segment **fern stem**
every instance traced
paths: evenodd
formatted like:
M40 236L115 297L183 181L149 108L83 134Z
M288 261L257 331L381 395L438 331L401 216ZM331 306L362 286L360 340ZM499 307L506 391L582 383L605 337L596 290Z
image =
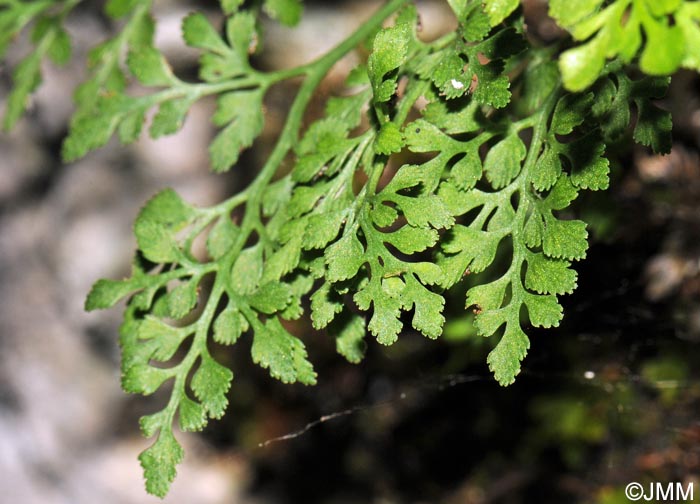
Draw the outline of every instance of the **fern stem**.
M543 104L541 111L536 116L536 121L533 128L533 136L530 143L527 156L520 174L514 182L520 195L520 201L516 212L516 216L512 227L513 259L510 270L512 294L513 298L521 298L525 290L521 276L523 265L528 251L521 236L525 221L529 213L530 205L536 205L533 194L529 189L530 172L536 169L536 165L547 135L550 120L561 93L561 86L557 86ZM512 317L519 317L519 312Z

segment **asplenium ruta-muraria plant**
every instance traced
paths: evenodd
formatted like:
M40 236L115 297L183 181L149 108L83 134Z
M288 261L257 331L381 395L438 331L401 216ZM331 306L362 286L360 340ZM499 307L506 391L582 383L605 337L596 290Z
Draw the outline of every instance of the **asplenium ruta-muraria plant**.
M608 145L633 140L661 153L670 150L671 117L654 103L665 94L670 74L680 67L700 69L700 0L551 0L548 12L572 37L547 46L528 35L518 0L449 0L458 28L433 41L421 40L417 8L408 0L389 0L341 44L317 60L296 68L262 72L249 61L259 44L261 15L293 26L302 14L300 0L221 0L224 22L215 26L201 13L193 12L181 21L184 43L200 51L199 78L193 83L175 75L153 41L154 24L148 0L109 0L104 12L120 22L122 30L90 51L87 79L75 92L76 110L62 151L66 161L77 159L117 135L124 144L139 139L146 114L155 111L148 133L153 138L178 132L192 104L207 95L218 98L212 122L220 128L209 149L213 171L234 170L241 151L251 146L266 122L262 104L270 87L292 77L302 80L276 144L250 186L212 208L195 208L167 188L147 202L133 226L139 247L129 279L97 281L86 301L87 310L109 308L123 298L128 298L121 334L123 389L148 396L165 385L171 397L163 410L141 418L141 430L155 442L140 455L149 493L165 496L184 453L173 434L174 421L185 431L196 431L224 414L234 373L210 355L209 341L232 346L242 337L252 338L252 360L284 383L315 384L317 377L301 339L288 331L285 322L309 315L313 325L335 338L338 352L352 363L361 361L368 334L386 346L396 341L408 320L413 329L432 339L442 335L445 293L469 273L473 282L465 300L479 334L496 340L487 362L499 384L512 384L530 345L526 327L556 327L564 316L558 297L576 289L575 262L586 258L588 227L569 208L582 191L604 191L609 185ZM35 49L13 70L14 87L5 107L5 128L11 128L22 115L29 95L38 87L43 57L61 65L70 59L71 43L62 23L80 0L0 0L0 53L26 25ZM302 128L304 114L321 81L338 60L363 43L372 48L367 59L348 76L345 89L327 101L324 117ZM199 235L206 235L207 257L196 257L191 246ZM131 95L127 84L134 80L151 92ZM413 153L414 164L398 165L398 154ZM295 161L287 174L280 169L289 156Z

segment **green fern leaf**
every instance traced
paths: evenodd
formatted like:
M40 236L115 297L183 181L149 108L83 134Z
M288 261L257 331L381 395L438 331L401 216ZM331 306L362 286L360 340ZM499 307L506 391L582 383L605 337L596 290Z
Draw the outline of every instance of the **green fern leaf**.
M265 0L264 6L264 10L273 18L288 26L293 26L297 24L301 18L303 7L300 0Z
M563 53L560 59L560 66L565 87L573 91L581 91L594 83L602 72L607 59L617 57L627 63L640 53L639 63L642 70L649 75L669 75L682 66L700 70L692 42L700 37L698 26L700 15L697 2L677 0L666 2L634 2L630 0L618 0L606 3L601 0L585 0L571 3L563 0L551 0L549 8L550 14L561 26L570 31L573 37L583 43ZM670 24L669 17L675 20Z
M156 441L151 447L144 451L139 455L139 459L144 470L144 474L146 481L146 487L149 493L162 498L167 494L171 482L175 479L176 473L176 466L184 459L184 451L181 446L177 441L169 428L162 427L160 433Z

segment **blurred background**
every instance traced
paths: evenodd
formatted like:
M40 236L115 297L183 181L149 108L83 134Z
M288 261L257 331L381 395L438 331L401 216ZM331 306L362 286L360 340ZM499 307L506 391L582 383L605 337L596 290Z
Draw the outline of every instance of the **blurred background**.
M284 386L250 363L247 340L217 356L236 371L227 415L200 434L178 435L187 452L166 503L429 503L502 504L575 502L598 504L625 503L624 486L631 481L694 482L696 498L700 491L700 78L696 74L679 74L664 105L674 113L674 151L669 156L653 156L643 148L620 152L613 169L613 187L605 194L582 197L579 213L591 224L592 244L587 259L578 265L579 289L563 299L566 317L559 330L530 330L532 348L517 382L508 388L499 388L484 365L492 343L475 336L460 292L449 303L445 336L434 343L408 331L389 349L370 342L366 360L356 367L335 354L333 338L298 325L319 374L318 387ZM138 416L155 410L166 396L134 397L120 392L117 338L120 309L88 314L83 311L83 299L96 278L125 276L135 244L130 227L143 202L163 187L173 187L189 202L210 206L241 188L261 165L280 127L295 84L274 88L267 98L267 126L262 137L229 174L216 176L208 172L207 147L213 135L210 100L195 104L181 133L155 142L144 138L130 148L112 144L69 166L59 162L60 145L72 107L70 93L83 76L85 51L117 28L100 15L101 2L88 2L68 20L76 57L67 68L44 67L45 81L16 130L0 135L0 504L157 503L145 493L137 454L149 444L138 432ZM295 31L266 24L265 47L256 64L265 68L286 67L313 59L350 33L379 3L371 1L306 2L306 17ZM195 75L197 53L183 47L178 31L181 18L195 8L217 18L216 2L156 1L157 43L181 75ZM443 1L418 1L427 39L454 27ZM526 9L530 35L545 41L558 36L542 1L529 0ZM354 59L339 64L322 88L317 107L338 88ZM0 67L0 111L10 86L9 67ZM9 56L12 65L30 49L21 39Z

